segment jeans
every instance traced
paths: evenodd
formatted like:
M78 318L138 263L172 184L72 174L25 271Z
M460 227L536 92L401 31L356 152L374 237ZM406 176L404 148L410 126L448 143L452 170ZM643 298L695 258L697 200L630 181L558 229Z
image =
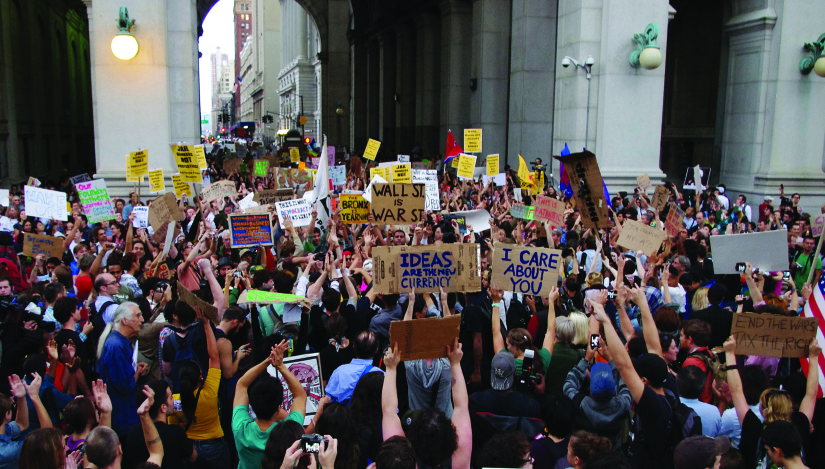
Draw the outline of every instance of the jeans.
M197 452L197 459L194 463L190 464L190 467L204 468L225 469L229 467L230 463L230 456L229 449L224 439L203 440L193 440L193 444Z

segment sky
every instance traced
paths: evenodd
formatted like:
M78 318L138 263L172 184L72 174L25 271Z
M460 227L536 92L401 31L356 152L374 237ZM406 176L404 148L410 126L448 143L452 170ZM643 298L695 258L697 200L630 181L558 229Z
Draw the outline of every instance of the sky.
M229 55L230 60L234 59L234 29L233 0L219 0L208 13L203 23L203 33L199 40L199 50L203 56L199 59L201 116L211 112L212 101L211 66L211 55L219 46L222 53Z

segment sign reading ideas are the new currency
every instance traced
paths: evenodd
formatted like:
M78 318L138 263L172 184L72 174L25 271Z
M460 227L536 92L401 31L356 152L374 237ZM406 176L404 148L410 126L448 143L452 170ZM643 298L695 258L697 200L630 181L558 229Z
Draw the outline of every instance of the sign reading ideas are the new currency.
M200 170L193 145L170 145L175 157L180 176L181 182L187 182L202 183L202 178Z
M105 180L99 179L89 182L80 183L76 186L81 203L90 223L96 223L103 220L115 219L115 212L109 197Z
M413 287L419 292L438 292L440 286L446 292L472 292L480 290L481 284L479 277L479 262L480 253L478 244L445 244L440 246L375 246L372 251L373 267L374 271L373 286L378 293L388 294L410 292Z
M66 193L58 191L43 189L33 186L27 185L24 189L26 213L29 216L40 217L57 220L66 221L68 216L67 207L67 200Z
M394 224L407 225L421 223L425 220L425 187L421 184L372 184L371 193L371 212L376 223L383 224Z
M493 254L491 283L504 290L518 293L534 295L547 295L552 287L556 286L560 271L562 251L550 249L518 246L495 248Z

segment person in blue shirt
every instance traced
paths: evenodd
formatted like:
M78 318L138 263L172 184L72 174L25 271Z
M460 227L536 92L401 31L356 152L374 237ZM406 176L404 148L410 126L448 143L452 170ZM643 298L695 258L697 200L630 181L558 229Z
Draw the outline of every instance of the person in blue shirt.
M147 363L137 363L136 354L132 346L130 339L136 336L140 330L143 322L143 317L137 304L130 302L124 302L118 306L113 315L113 319L106 327L100 337L97 350L98 362L97 366L100 377L107 385L110 398L113 404L112 421L112 428L123 441L131 428L139 423L135 398L137 379L148 371Z
M26 400L27 394L35 403L38 417L42 417L44 421L40 422L41 426L47 427L51 426L38 394L41 383L41 376L36 374L28 385L16 375L12 375L8 378L12 394L16 402L18 411L15 420L11 420L13 400L4 394L0 394L0 412L3 416L3 421L0 427L0 469L16 469L20 451L24 440L21 434L29 428L29 415Z
M331 376L325 390L332 402L348 404L351 397L360 378L373 371L383 372L381 369L373 366L373 358L378 350L378 340L376 334L371 331L362 331L355 340L353 345L356 356L349 364L342 365L335 370Z

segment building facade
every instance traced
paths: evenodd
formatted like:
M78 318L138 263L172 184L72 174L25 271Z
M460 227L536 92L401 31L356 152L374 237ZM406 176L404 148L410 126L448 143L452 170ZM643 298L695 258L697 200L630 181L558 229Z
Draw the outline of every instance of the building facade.
M236 79L241 76L241 68L242 62L241 57L241 53L247 40L251 36L252 20L252 0L234 0L234 17L235 67L233 81L233 86ZM235 92L235 100L236 116L241 116L241 93Z
M278 130L276 117L279 112L279 74L282 64L282 7L279 0L253 0L254 19L252 29L255 42L256 72L252 80L253 118L257 125L256 136L267 142L275 139ZM272 122L264 122L263 117L268 115L272 117Z
M239 69L239 93L237 93L240 97L240 112L237 117L240 122L247 122L254 121L252 91L253 86L252 82L257 72L256 61L256 54L254 53L255 41L249 38L245 43L243 49L240 54L241 65Z
M234 72L234 66L230 72L227 68L230 64L229 56L221 51L219 46L214 53L210 54L211 71L212 75L211 86L212 93L211 100L212 104L211 115L211 131L213 135L217 135L223 122L219 122L218 115L222 116L224 105L221 95L227 93L224 91L224 80L228 80ZM229 74L226 77L225 72ZM230 87L226 86L227 90Z

